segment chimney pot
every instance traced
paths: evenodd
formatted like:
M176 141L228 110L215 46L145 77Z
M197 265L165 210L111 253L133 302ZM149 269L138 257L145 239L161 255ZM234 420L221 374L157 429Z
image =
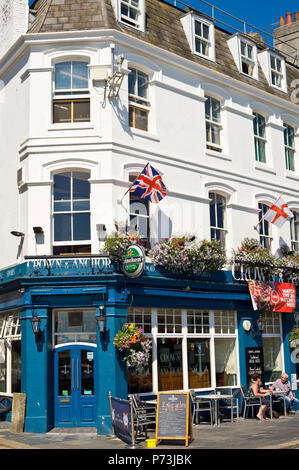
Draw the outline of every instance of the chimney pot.
M297 21L299 21L299 11L296 11L294 14L294 19L295 23Z
M292 22L292 14L293 13L289 12L287 13L286 14L286 24L291 24Z
M284 16L280 16L279 21L279 27L283 26L285 23L285 21Z

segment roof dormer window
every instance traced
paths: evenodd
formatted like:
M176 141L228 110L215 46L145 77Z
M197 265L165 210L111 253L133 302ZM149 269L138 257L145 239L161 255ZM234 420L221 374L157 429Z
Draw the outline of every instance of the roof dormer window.
M252 41L239 34L236 34L230 38L227 42L235 62L238 68L239 72L243 74L258 80L258 70L257 49L256 44Z
M191 51L195 54L210 60L215 61L215 47L214 28L214 24L206 18L202 18L198 16L195 16L193 12L191 12L184 16L181 20L184 30L190 46Z
M145 31L145 0L113 0L112 3L118 21L141 31Z
M284 58L275 52L268 50L259 53L259 61L262 69L265 75L270 86L285 92L287 91L286 72L286 67Z

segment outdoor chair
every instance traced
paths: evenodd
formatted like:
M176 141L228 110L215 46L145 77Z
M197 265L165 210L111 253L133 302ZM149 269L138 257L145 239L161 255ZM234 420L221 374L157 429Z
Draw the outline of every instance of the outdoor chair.
M155 405L147 403L141 400L140 396L137 393L136 395L132 395L132 399L134 420L134 427L135 435L136 439L146 439L148 432L148 427L154 427L156 420L156 410Z
M193 424L195 419L195 424L199 424L199 416L201 412L207 412L207 410L210 414L210 419L211 425L213 424L214 416L213 408L213 404L212 400L209 400L205 398L200 398L200 396L196 396L195 391L191 389L190 394L193 412L192 413L192 422Z
M240 393L240 388L238 388L233 392L233 388L226 388L216 387L215 392L216 393L220 391L221 394L226 395L232 395L234 399L222 399L219 404L219 411L222 410L229 410L232 417L233 418L235 412L237 421L238 421L239 413L239 402L237 397ZM223 416L225 415L220 415Z
M248 411L251 407L252 413L252 417L254 417L254 408L257 407L261 406L261 397L256 397L248 396L246 391L245 388L246 387L241 387L240 389L243 399L244 405L243 418L246 418L247 416Z

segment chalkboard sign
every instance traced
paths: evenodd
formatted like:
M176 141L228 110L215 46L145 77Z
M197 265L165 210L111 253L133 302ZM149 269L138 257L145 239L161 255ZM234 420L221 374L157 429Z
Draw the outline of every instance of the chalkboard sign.
M158 392L157 405L156 434L156 441L163 439L185 439L185 445L188 446L188 442L189 434L192 442L192 426L190 405L189 396L189 392Z
M261 375L261 380L264 384L264 373L263 352L263 348L261 347L254 347L250 348L246 348L246 354L247 376L247 383L248 387L251 381L251 376L255 373L257 373Z

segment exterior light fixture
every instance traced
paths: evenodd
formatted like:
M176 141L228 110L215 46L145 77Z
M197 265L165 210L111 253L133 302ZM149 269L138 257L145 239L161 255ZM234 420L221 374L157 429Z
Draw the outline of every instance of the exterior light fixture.
M11 231L10 233L15 236L18 237L23 237L26 235L22 232L16 231Z
M96 316L96 318L98 325L99 330L101 337L105 332L105 328L106 318L104 315L104 306L102 305L99 306L100 314L99 316Z
M33 227L33 230L34 234L42 234L44 233L42 227Z
M257 321L257 325L259 329L260 332L263 332L264 328L264 325L265 321L261 313Z
M33 332L36 337L39 335L40 331L40 326L41 320L35 312L33 316L31 319L30 319L32 327Z

